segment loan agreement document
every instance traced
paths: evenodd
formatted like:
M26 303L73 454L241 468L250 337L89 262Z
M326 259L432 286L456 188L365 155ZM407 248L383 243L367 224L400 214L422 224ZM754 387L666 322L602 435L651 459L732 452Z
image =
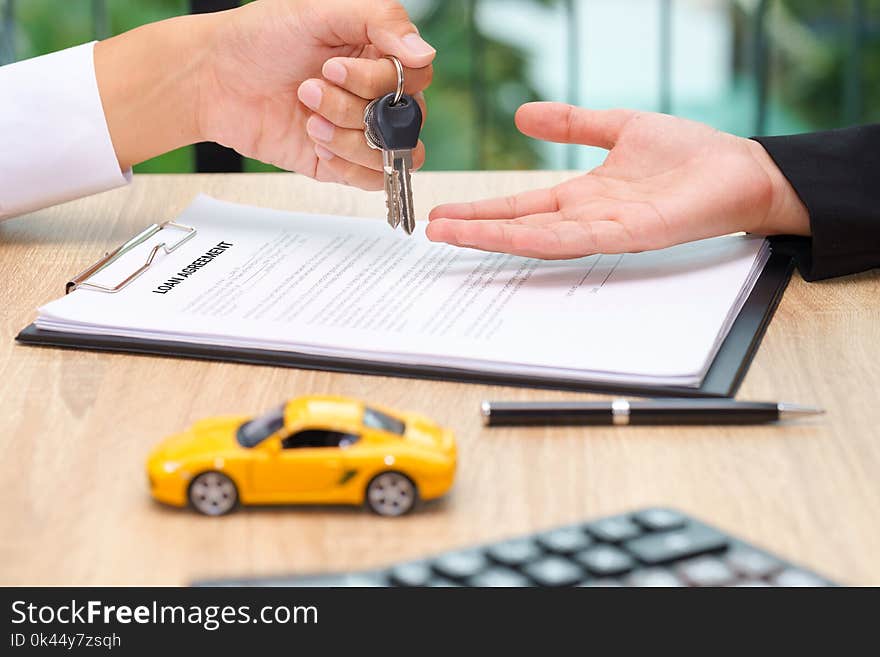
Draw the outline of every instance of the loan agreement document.
M197 229L196 235L170 254L158 255L148 270L117 294L81 289L42 307L35 323L42 330L276 350L365 361L459 368L466 370L605 382L698 387L768 258L769 246L761 237L727 236L639 254L598 255L567 261L544 261L430 243L421 223L412 237L390 230L385 221L283 212L222 202L201 195L176 220ZM140 266L153 245L181 237L167 228L102 271L92 280L112 286Z

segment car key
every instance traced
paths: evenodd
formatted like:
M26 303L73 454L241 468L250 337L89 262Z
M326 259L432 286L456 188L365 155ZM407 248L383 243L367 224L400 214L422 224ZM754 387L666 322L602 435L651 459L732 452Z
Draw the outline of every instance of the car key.
M383 151L383 168L385 180L386 208L387 221L394 228L401 224L408 235L413 233L415 225L411 184L412 152L418 143L422 120L421 108L412 96L393 92L371 102L365 110L364 121L366 140L371 147Z

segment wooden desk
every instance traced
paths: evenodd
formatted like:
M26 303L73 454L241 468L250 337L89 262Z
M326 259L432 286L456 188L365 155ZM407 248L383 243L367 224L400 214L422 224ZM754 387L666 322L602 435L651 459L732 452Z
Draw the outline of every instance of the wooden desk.
M571 398L571 394L224 364L25 347L12 342L17 331L33 320L35 307L61 295L66 278L149 223L173 217L200 191L225 199L293 210L379 216L384 212L382 195L320 185L294 175L138 176L133 186L0 224L0 278L3 282L0 362L0 584L185 584L194 578L366 567L647 505L671 504L845 583L880 585L880 277L875 273L812 285L793 279L739 396L823 405L829 414L814 421L777 427L711 428L482 429L477 410L480 399ZM402 519L382 519L357 509L293 508L242 510L220 520L160 506L149 498L144 473L145 456L156 441L202 417L227 412L260 413L292 395L329 392L354 395L428 413L457 430L461 455L457 483L448 498ZM511 192L564 179L565 173L423 173L415 177L416 210L422 217L434 203Z

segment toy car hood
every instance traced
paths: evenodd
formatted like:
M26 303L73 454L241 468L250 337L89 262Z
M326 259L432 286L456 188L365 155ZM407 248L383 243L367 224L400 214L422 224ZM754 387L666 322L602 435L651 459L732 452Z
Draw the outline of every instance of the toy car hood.
M240 448L236 438L236 432L239 426L250 418L244 416L229 416L212 418L198 421L185 431L171 436L163 441L156 447L154 454L164 459L175 460L204 455L212 456L234 448Z

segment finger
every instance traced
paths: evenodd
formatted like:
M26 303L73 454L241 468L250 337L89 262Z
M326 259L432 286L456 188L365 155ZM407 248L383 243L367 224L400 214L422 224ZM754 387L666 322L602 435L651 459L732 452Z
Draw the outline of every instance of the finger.
M596 248L589 230L585 230L578 222L560 221L542 226L505 221L459 220L440 219L430 223L427 228L427 236L433 241L445 242L458 246L544 259L563 259L580 257L596 253Z
M548 102L536 102L522 105L516 113L515 122L520 131L529 136L548 141L596 146L610 150L616 143L624 127L638 113L633 110L590 110L562 103Z
M457 246L543 259L568 259L582 257L598 253L627 253L625 233L619 223L609 221L581 222L561 220L540 226L527 223L504 221L475 221L440 219L430 223L427 228L427 236L432 241L449 243Z
M365 140L363 130L339 128L320 116L316 114L311 116L306 123L306 132L312 140L334 154L352 163L378 171L382 170L382 153L369 147Z
M318 159L315 169L314 179L320 182L328 182L341 183L335 172L326 165L323 160Z
M310 79L303 82L298 89L298 98L306 107L323 116L336 126L352 129L363 129L363 116L368 101L323 80Z
M374 0L370 2L352 2L348 0L324 0L323 13L336 18L332 22L332 33L342 41L339 45L372 44L382 53L396 56L404 65L413 68L421 68L431 63L436 53L435 49L422 39L403 6L395 0Z
M414 98L420 107L422 112L422 125L423 127L425 122L427 119L428 113L425 96L423 91L420 91L414 94Z
M325 79L364 99L371 100L397 90L397 71L393 63L386 58L376 59L336 57L328 60L322 68L322 74ZM433 77L433 67L429 65L418 69L404 68L404 92L412 95L428 87Z
M319 159L318 170L329 173L335 181L348 185L371 191L377 191L384 188L384 178L382 173L350 162L336 155L319 144L314 144L315 153Z
M381 152L369 147L365 139L363 129L347 129L337 127L319 115L314 115L306 122L306 131L310 138L338 156L350 162L379 171L383 168L382 156ZM424 144L420 141L412 154L414 170L419 168L424 164L425 156Z
M465 203L446 204L438 206L429 213L429 220L444 218L470 220L511 219L522 216L542 212L556 212L559 208L555 189L547 189L533 190L510 196Z

